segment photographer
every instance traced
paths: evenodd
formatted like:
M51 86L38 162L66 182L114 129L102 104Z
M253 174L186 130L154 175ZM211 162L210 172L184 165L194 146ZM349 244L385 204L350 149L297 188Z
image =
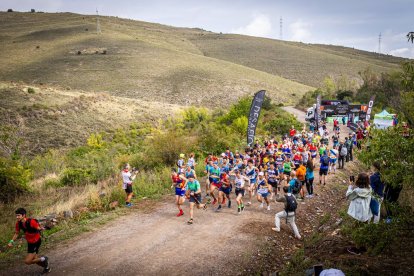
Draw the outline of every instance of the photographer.
M354 176L350 176L350 184L346 193L346 198L351 201L348 210L348 214L355 219L361 222L366 222L370 220L372 216L372 213L370 207L371 195L371 191L369 179L369 175L365 173L360 173L355 182Z
M122 175L123 183L123 189L125 190L126 194L126 200L125 205L128 207L134 206L133 205L131 202L132 196L133 196L133 192L132 185L137 173L138 172L134 170L130 171L130 165L128 164L126 164L121 174Z

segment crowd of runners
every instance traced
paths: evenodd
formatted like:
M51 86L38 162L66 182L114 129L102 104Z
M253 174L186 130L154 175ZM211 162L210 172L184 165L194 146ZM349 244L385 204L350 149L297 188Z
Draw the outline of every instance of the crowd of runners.
M282 218L286 219L286 223L290 224L296 238L302 239L295 222L295 212L298 205L297 201L310 200L314 195L314 182L325 185L327 174L335 174L337 169L343 169L345 163L353 160L353 151L355 146L361 149L361 140L366 138L368 131L360 129L357 133L350 132L344 140L340 139L340 129L336 121L332 130L328 130L325 123L317 132L311 126L308 131L305 127L299 132L292 126L291 131L278 141L273 137L261 143L257 142L243 151L233 151L229 148L225 149L219 156L209 154L204 161L205 168L204 173L205 181L198 177L195 170L197 164L193 153L189 154L187 159L185 154L180 154L176 168L173 168L171 174L172 186L175 190L175 203L178 209L178 217L185 215L182 207L187 199L189 203L189 217L188 224L194 224L194 207L206 209L210 204L217 213L226 208L237 206L236 210L237 214L242 215L246 206L255 204L267 211L271 210L273 202L283 202L285 207L275 214L275 224L274 231L279 232ZM24 231L28 246L28 254L25 259L27 265L36 264L42 267L44 273L50 272L48 256L38 255L41 242L41 226L36 219L26 217L26 210L20 207L16 212L16 220L15 233L7 246L12 247L20 232ZM137 171L126 164L122 171L123 188L126 194L125 206L132 206L131 199L133 195L132 185ZM315 170L319 168L315 182Z
M336 119L332 130L328 129L325 123L317 132L312 126L309 130L304 126L301 132L292 127L288 133L278 141L273 137L260 143L259 141L241 151L233 151L228 147L219 155L208 154L204 161L205 168L204 172L205 180L197 176L195 172L195 162L193 152L186 161L185 154L180 154L176 168L172 169L172 184L171 188L175 188L175 203L178 209L178 217L184 215L182 207L185 201L189 200L189 224L194 223L194 207L206 209L210 203L216 212L234 206L232 199L235 203L237 214L243 214L245 207L257 203L258 207L270 211L272 207L272 202L284 202L285 208L276 214L274 231L280 231L280 219L285 218L292 228L296 238L302 239L295 223L295 213L298 201L310 200L314 195L314 185L326 185L326 175L335 174L337 169L343 169L346 162L352 161L354 148L361 149L361 141L367 137L368 133L367 129L359 129L357 133L350 131L344 139L340 139L340 127ZM230 196L234 192L235 196Z

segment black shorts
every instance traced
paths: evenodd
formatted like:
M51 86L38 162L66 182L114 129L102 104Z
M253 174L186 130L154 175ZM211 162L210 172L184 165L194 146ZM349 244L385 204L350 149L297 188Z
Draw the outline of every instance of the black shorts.
M291 171L287 172L284 172L285 175L290 176Z
M276 182L269 182L271 181L267 182L274 188L277 188L278 184L277 180Z
M41 244L41 239L40 239L35 243L28 243L28 248L27 252L30 254L36 253L37 255Z
M235 191L236 196L238 196L240 193L243 197L245 193L245 190L244 189L236 188Z
M320 176L325 175L327 175L328 171L328 169L320 169L319 174Z
M192 202L198 204L200 203L200 205L202 201L201 196L201 194L194 194L194 196L190 196L189 202Z
M124 189L127 195L128 194L129 194L133 192L132 187L132 185L127 185L125 189Z

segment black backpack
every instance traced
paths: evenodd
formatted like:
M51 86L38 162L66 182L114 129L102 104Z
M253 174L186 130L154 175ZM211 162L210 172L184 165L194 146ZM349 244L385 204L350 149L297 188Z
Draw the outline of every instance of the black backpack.
M295 212L297 208L297 202L295 198L295 196L291 195L285 195L286 201L286 207L285 209L286 213L293 212Z
M19 225L19 229L25 232L26 233L40 233L40 230L37 229L32 227L31 225L31 221L34 220L39 224L38 220L33 218L27 218L24 227L23 224L20 220Z

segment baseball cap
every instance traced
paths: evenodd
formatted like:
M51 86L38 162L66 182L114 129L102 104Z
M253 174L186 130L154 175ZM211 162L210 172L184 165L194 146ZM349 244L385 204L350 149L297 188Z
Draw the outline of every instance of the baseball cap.
M185 157L185 154L181 153L179 156L182 158Z
M259 175L260 176L264 176L264 172L259 172L258 176Z

